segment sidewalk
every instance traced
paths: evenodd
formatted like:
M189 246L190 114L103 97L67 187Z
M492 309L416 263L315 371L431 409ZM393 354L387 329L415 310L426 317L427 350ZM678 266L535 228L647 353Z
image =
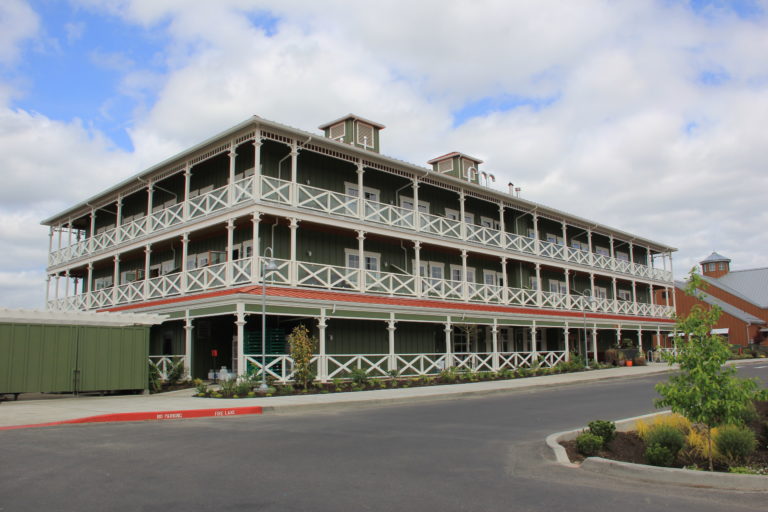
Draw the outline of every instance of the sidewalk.
M4 402L0 403L0 430L71 423L156 420L171 420L198 417L220 417L247 414L280 413L329 407L342 407L405 403L423 400L441 400L494 394L534 388L553 387L611 379L641 377L670 371L670 367L662 362L640 367L619 367L610 369L500 381L354 392L237 399L218 399L193 397L194 390L190 389L152 395L136 395L93 397L78 397Z

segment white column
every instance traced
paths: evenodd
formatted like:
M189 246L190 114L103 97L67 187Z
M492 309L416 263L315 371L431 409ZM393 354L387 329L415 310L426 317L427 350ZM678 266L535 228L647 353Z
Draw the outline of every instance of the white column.
M151 252L151 244L145 244L145 254L144 275L143 292L145 300L149 298L150 290L149 286L150 284L150 276ZM90 290L90 284L89 287Z
M503 201L500 201L499 206L499 229L501 233L500 244L503 249L506 245L506 228L504 216L504 206Z
M651 284L649 284L649 295L651 307L655 305L655 299L653 289L653 285Z
M260 199L261 185L260 187L261 177L261 150L262 142L259 129L256 129L254 140L252 142L254 146L254 171L252 187L252 195L254 200L257 201Z
M672 289L669 287L665 287L666 295L666 306L669 307L670 305L670 296L672 292Z
M364 219L364 203L365 199L363 179L364 169L361 161L358 161L356 174L357 172L358 199L358 216L361 220ZM394 199L397 201L398 197Z
M414 241L414 245L415 261L413 271L415 282L416 296L419 297L422 295L422 279L420 271L421 266L420 255L421 241Z
M462 271L462 292L463 300L468 302L469 298L468 282L467 275L467 252L465 249L461 249Z
M503 287L502 292L502 298L504 303L507 304L509 303L509 287L507 271L507 266L508 258L502 256L501 260L502 274Z
M122 233L120 227L122 224L122 218L123 200L122 196L118 196L116 204L117 208L116 209L116 238L117 242L122 241Z
M71 217L68 221L67 227L68 235L68 243L67 247L71 250L72 244L72 222ZM118 202L118 217L119 219L120 207L121 209L121 204L122 203Z
M50 226L49 229L49 262L50 260L50 255L52 254L53 250L53 242L54 230L53 226Z
M461 239L465 240L467 235L465 217L465 195L462 189L459 193L460 218L460 233Z
M491 327L492 341L492 371L499 371L499 361L498 338L498 332L499 332L497 320L498 319L494 318L493 323Z
M259 258L261 257L259 231L259 226L261 214L255 211L252 215L252 244L251 265L250 269L251 275L251 282L255 284L260 281L259 274Z
M592 240L592 232L591 230L587 230L588 247L589 253L589 262L592 266L594 263L594 254ZM594 295L594 291L593 289L593 293Z
M414 219L414 229L419 232L421 224L419 217L420 214L418 206L419 204L419 196L418 191L419 187L418 178L414 176L412 185L413 193L413 197Z
M55 278L55 292L54 297L57 301L59 298L59 286L60 282L58 273L54 276Z
M227 203L229 207L234 204L235 191L234 188L236 165L236 158L237 156L235 144L233 142L228 153L229 161L228 188L228 196Z
M192 320L189 316L189 312L187 309L185 317L185 323L184 327L185 333L185 361L184 359L185 372L188 378L192 379L192 347L193 325Z
M69 297L70 295L69 290L71 278L70 277L70 273L68 268L65 272L65 280L66 278L65 285L65 297Z
M616 339L617 345L621 346L621 334L622 330L620 326L615 330L616 334Z
M93 290L93 264L94 263L90 262L87 265L87 272L88 270L87 279L88 281L87 286L88 292L92 292Z
M629 258L630 263L634 263L634 253L633 255L634 250L634 246L632 242L630 242L632 241L628 242Z
M661 347L665 344L662 343L661 336L661 331L659 326L657 326L656 333L656 345L657 347Z
M290 232L290 283L292 286L296 286L297 282L297 230L299 222L298 218L290 218L290 222L289 226Z
M62 235L63 227L64 226L60 225L57 227L58 233L58 250L61 250L62 248Z
M612 277L612 291L613 295L612 296L614 301L617 300L617 279L616 277Z
M564 339L564 343L565 361L570 361L570 352L569 329L569 325L567 322L563 330Z
M452 349L453 351L452 342L452 326L449 320L445 325L444 331L445 335L445 367L448 368L453 366L453 362Z
M227 237L227 247L226 245L227 258L225 270L225 280L228 286L231 286L233 282L233 256L234 234L235 226L234 219L228 219L226 223Z
M590 276L590 280L591 296L594 298L592 299L596 298L595 291L595 274L591 271L589 275Z
M639 355L643 355L642 335L642 330L640 327L637 332L638 332L638 341Z
M537 306L540 307L542 306L542 301L543 297L542 293L543 289L543 285L541 281L541 274L540 270L541 266L539 263L535 263L536 283L537 287L536 294Z
M359 262L358 260L359 280L358 285L360 293L365 291L365 264L364 249L365 231L361 230L356 230L357 234L358 246L358 254Z
M593 360L596 364L598 362L597 345L597 328L593 326L592 333L592 342ZM589 359L585 355L585 361Z
M115 255L113 259L114 262L113 275L112 304L117 304L118 300L118 288L120 284L120 255Z
M531 342L532 362L535 361L538 355L537 339L537 328L534 320L532 327L530 327Z
M651 268L653 268L653 258L651 252L650 246L646 246L646 265Z
M96 228L95 224L96 220L96 209L92 209L91 211L90 230L90 236L91 238L95 237L96 232Z
M182 268L181 291L183 295L187 292L188 284L188 253L189 233L183 233L181 238L182 244Z
M327 359L326 332L327 322L325 314L325 309L321 309L321 316L317 319L318 331L318 379L321 382L326 382L328 379L327 367L328 369Z
M538 215L535 213L532 214L534 231L535 241L534 249L537 256L540 252L540 241L539 236L538 219Z
M562 221L562 234L564 249L564 255L566 260L568 260L569 254L569 249L567 237L567 225L565 221Z
M185 180L184 187L184 194L183 213L183 217L185 221L189 219L190 212L189 211L190 190L191 178L192 174L191 165L187 163L184 175Z
M294 141L291 146L290 156L291 158L291 174L290 197L290 204L294 206L297 204L297 184L298 162L297 158L298 156L298 150L296 142Z
M632 289L632 300L634 304L634 307L636 310L638 301L637 302L636 285L636 281L632 279L631 283Z
M236 319L237 351L237 375L242 376L246 375L246 368L247 368L244 351L244 328L246 324L245 306L243 302L237 302L236 307Z
M45 299L46 309L50 309L49 305L50 295L50 290L51 276L49 273L46 278L46 292Z
M615 258L614 241L614 236L611 234L610 236L609 234L610 256L612 259Z
M388 370L391 371L396 370L397 366L396 354L395 349L395 339L396 323L394 319L394 313L390 313L390 319L387 323L388 339Z
M572 307L571 302L571 292L570 277L571 271L568 269L564 269L565 282L566 288L566 307L570 309Z
M148 198L147 201L146 227L148 233L152 232L154 228L152 215L153 205L153 194L154 186L152 182L150 182L147 187Z

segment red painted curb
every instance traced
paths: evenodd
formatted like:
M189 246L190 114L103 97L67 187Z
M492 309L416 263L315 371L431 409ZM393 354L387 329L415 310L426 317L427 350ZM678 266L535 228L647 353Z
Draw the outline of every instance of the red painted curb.
M258 406L248 407L224 408L166 411L119 413L107 414L39 424L19 425L0 427L0 431L28 428L32 428L70 424L145 421L155 421L210 417L222 417L239 415L262 414L262 407Z

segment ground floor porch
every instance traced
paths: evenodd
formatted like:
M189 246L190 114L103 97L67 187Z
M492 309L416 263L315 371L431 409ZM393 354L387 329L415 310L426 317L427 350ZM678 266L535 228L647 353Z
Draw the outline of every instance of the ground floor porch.
M646 324L633 319L622 321L594 317L566 318L529 314L511 314L498 311L471 311L463 312L421 309L388 305L323 303L300 299L269 296L263 305L254 297L228 298L174 305L166 312L172 319L152 329L150 347L150 359L165 378L175 363L184 365L186 375L205 379L213 371L236 375L263 372L280 383L292 380L293 365L287 340L294 327L304 325L317 342L313 365L317 378L322 381L348 377L354 369L362 369L371 377L434 375L449 367L469 371L486 372L533 367L552 367L578 354L590 362L603 361L606 349L628 340L645 352L658 345L658 340L673 328L670 324Z

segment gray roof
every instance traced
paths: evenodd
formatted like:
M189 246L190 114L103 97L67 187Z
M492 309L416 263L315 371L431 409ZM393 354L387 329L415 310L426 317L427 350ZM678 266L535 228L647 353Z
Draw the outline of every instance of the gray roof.
M700 262L701 263L722 262L731 262L731 260L713 251L709 256Z
M704 277L704 279L712 284L761 308L768 308L768 268L757 268L755 269L732 271L716 279Z
M698 299L710 305L716 305L726 313L740 320L750 324L765 324L765 321L726 302L710 295L700 290L696 290L695 293ZM677 288L684 289L686 283L681 281L676 281L675 284Z

